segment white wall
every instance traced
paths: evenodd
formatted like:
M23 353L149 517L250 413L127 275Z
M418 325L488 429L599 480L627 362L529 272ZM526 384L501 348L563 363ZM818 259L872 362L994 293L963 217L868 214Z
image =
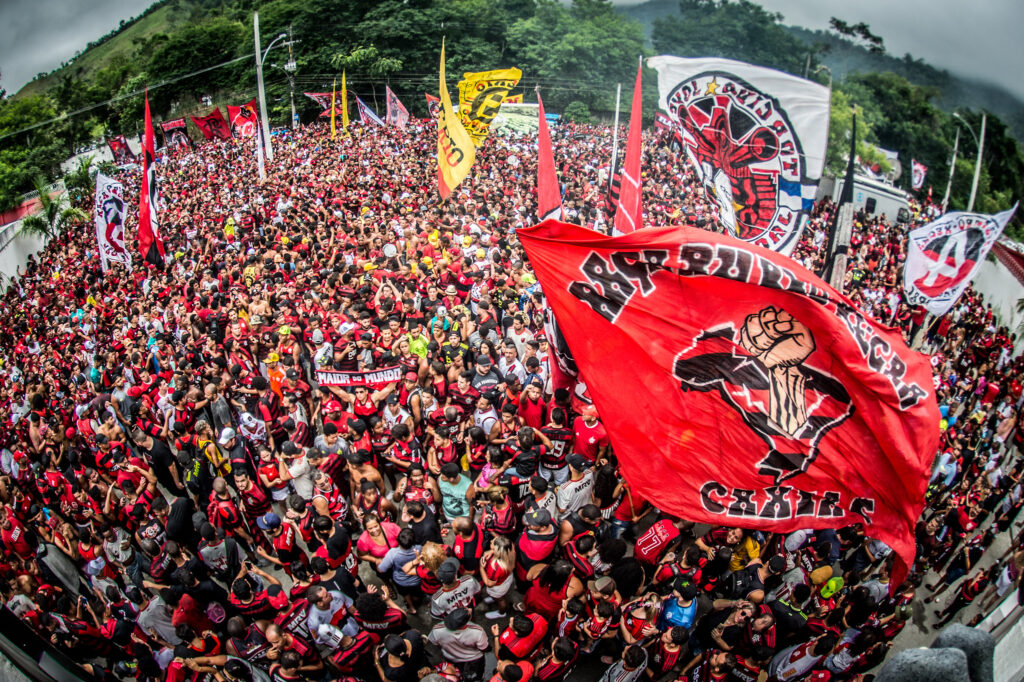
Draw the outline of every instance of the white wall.
M1024 287L1002 263L993 258L986 258L982 263L974 281L974 287L982 293L986 303L991 303L1001 323L1007 326L1011 332L1016 332L1024 319L1024 313L1017 312L1016 308L1018 299L1024 298ZM1019 352L1024 348L1024 339L1020 338L1022 334L1018 332L1018 340L1015 350Z
M42 249L45 244L44 240L35 236L16 234L13 239L0 253L0 272L4 277L5 282L16 275L17 267L24 267L29 255L35 254ZM5 230L10 229L15 231L20 230L21 221L17 221L1 228Z

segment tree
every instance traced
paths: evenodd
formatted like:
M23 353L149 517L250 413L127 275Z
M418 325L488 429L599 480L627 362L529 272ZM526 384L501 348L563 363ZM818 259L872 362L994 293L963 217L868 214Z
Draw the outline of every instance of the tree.
M585 103L577 100L570 103L566 106L563 112L563 117L572 122L587 124L591 122L591 117L589 109Z
M860 22L854 25L852 25L835 17L831 17L830 22L831 30L840 35L866 47L871 52L877 54L885 54L884 39L870 31L870 27L864 22Z
M41 205L40 210L36 213L25 218L22 222L20 233L47 239L58 235L71 225L75 223L83 222L88 219L88 215L81 209L64 205L61 197L51 197L45 179L38 177L35 183Z
M65 175L64 180L66 190L73 206L81 206L86 205L91 201L96 182L95 175L91 169L92 162L96 156L90 155L78 159L78 163L75 169Z

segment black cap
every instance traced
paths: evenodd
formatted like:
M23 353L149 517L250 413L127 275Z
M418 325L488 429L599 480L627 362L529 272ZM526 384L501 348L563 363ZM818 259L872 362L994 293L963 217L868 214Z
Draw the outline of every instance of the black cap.
M470 611L466 608L457 608L445 616L444 620L444 624L447 629L454 631L466 626L470 620Z
M589 461L581 455L577 453L571 453L566 458L566 462L574 469L578 471L583 471L588 468L590 465Z

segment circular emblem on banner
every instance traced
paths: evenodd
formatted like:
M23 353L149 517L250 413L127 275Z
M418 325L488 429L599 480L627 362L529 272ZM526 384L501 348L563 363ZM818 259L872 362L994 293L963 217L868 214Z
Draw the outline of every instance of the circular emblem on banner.
M685 150L709 196L718 204L722 223L738 238L778 251L788 251L800 234L803 207L802 186L805 180L805 162L800 144L786 113L776 99L758 90L745 81L727 72L717 71L702 73L679 83L667 97L671 119L679 125L681 147Z
M980 256L982 248L986 241L984 229L973 226L959 232L937 236L921 248L926 260L925 271L913 282L920 292L931 298L937 297L947 290L954 289L970 276Z

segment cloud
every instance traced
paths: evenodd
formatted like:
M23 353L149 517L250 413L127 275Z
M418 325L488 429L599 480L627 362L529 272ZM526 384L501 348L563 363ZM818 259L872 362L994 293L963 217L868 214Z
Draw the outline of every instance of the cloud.
M41 72L49 72L97 39L115 28L122 19L128 19L139 14L152 4L152 0L3 0L0 6L0 84L10 93L15 92Z

